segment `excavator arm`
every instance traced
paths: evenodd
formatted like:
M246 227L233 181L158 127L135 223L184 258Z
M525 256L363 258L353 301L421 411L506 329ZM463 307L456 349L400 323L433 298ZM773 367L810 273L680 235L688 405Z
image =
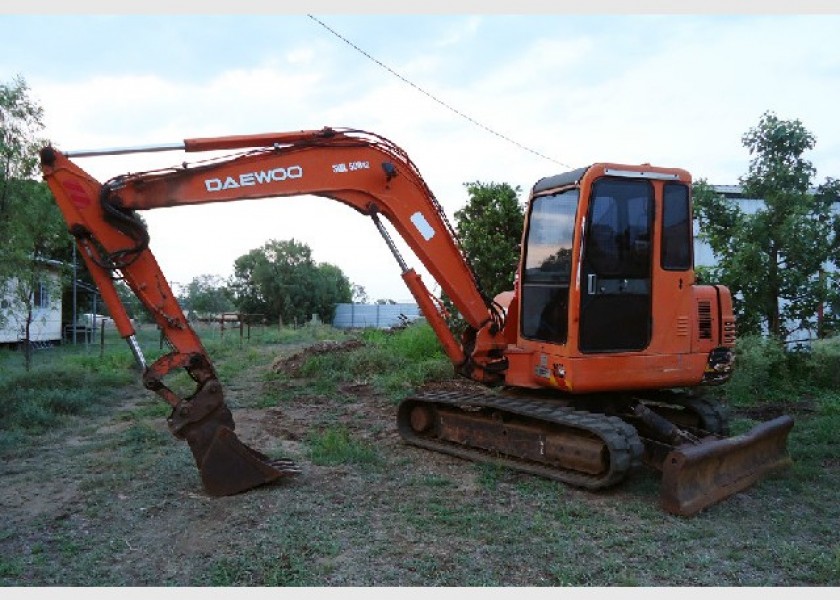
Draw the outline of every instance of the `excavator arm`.
M234 494L300 471L291 461L273 460L241 443L233 432L235 426L210 358L183 313L150 248L146 227L135 211L174 206L301 195L327 196L371 217L400 265L403 279L441 341L444 350L462 374L490 383L498 381L507 364L501 354L504 343L495 341L504 325L500 311L482 294L473 273L457 245L457 239L440 205L405 152L384 138L366 132L328 129L323 130L184 140L184 144L153 149L195 152L239 150L235 155L211 159L192 166L125 175L100 183L70 159L95 153L63 153L49 146L41 151L42 169L90 273L100 291L121 336L125 338L143 371L143 384L173 407L168 423L173 434L189 443L206 490L213 495ZM115 280L123 280L151 314L173 350L147 366L129 318L116 290ZM387 218L453 302L469 326L458 341L447 326L442 309L414 270L407 266L379 218ZM166 375L183 368L196 383L195 393L183 399L164 383ZM125 153L131 150L119 150L101 153Z

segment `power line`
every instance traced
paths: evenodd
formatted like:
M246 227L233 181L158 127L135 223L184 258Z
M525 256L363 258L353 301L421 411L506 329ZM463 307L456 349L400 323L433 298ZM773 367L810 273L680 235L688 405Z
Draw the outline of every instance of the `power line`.
M550 161L567 168L573 168L564 163L530 148L491 128L450 105L406 78L382 62L371 55L311 14L306 15L336 37L370 60L422 94L459 116L499 138L543 159Z

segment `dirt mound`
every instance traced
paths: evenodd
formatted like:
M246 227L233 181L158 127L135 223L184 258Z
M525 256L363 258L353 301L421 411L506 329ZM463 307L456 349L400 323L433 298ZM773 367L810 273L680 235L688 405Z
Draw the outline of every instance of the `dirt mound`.
M452 379L431 381L422 384L418 389L418 393L426 392L451 391L462 392L466 394L488 392L489 388L485 385L465 378L459 377L453 374Z
M361 340L355 339L341 341L325 341L316 343L301 350L287 357L280 357L273 362L271 367L272 371L279 373L284 373L291 376L297 376L304 362L311 357L328 353L349 351L363 346L365 344Z

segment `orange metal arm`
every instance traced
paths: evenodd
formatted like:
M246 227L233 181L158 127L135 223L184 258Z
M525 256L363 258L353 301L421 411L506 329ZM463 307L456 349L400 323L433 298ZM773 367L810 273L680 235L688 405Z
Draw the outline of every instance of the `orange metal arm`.
M362 132L325 130L184 140L184 148L189 152L254 148L241 154L188 168L124 176L106 183L108 202L121 208L142 210L161 207L309 194L332 198L368 215L381 214L387 218L415 253L471 326L477 330L487 325L491 315L474 277L457 244L454 233L440 206L415 166L401 149L383 138Z
M104 190L96 180L60 153L51 148L44 148L41 158L44 176L69 227L87 267L97 286L121 336L128 339L131 348L144 371L144 383L172 406L176 407L181 400L162 383L162 379L175 368L184 367L200 386L214 378L215 374L200 340L188 324L167 281L147 245L148 239L144 225L134 216L111 209L101 200ZM118 274L149 311L175 350L148 367L134 338L134 329L123 304L117 293L113 278Z
M193 152L241 149L237 155L207 160L193 166L119 176L101 185L60 152L47 147L42 158L44 174L85 254L86 260L123 335L133 341L133 331L110 278L117 271L155 318L176 352L159 360L146 371L146 384L174 406L180 401L159 380L177 366L184 366L200 385L215 376L200 341L188 324L148 246L148 235L133 211L181 205L312 194L331 198L371 216L400 264L403 278L440 340L448 356L463 374L486 381L485 367L504 345L501 316L483 294L457 243L455 233L437 200L406 153L388 140L367 132L328 129L186 140L182 144L138 151L182 149ZM471 327L460 341L456 340L420 277L406 266L377 217L383 214L417 255ZM80 152L75 155L128 153L139 149L120 149L102 152ZM489 379L497 380L501 365L496 364ZM144 364L135 343L131 348Z

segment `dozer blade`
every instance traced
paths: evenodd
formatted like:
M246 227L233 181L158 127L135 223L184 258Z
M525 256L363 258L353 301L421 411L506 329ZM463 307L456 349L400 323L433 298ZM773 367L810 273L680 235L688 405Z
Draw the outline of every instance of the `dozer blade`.
M767 473L776 469L788 466L792 463L787 451L787 437L795 421L789 416L783 416L761 424L745 434L729 438L704 440L695 445L682 445L671 451L666 457L662 466L663 472L661 492L662 507L669 513L684 516L691 516L711 505L750 486Z
M199 465L199 469L204 488L210 496L224 496L236 494L271 482L283 477L291 476L300 473L300 469L292 461L285 459L273 459L243 444L229 427L219 427L216 432Z

